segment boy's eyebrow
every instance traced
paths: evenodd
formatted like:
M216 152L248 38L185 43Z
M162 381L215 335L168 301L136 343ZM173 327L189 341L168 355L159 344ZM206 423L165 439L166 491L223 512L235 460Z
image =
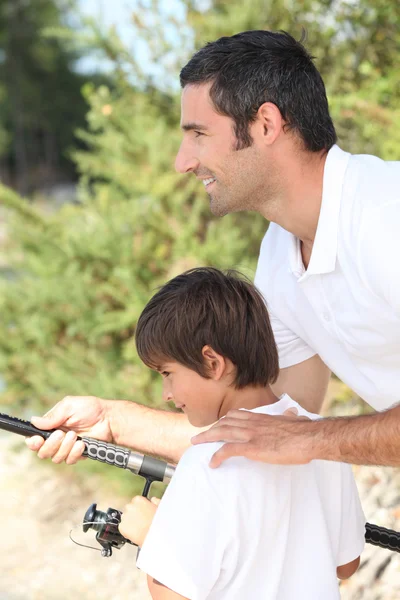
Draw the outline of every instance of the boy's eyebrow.
M199 123L193 122L189 122L187 123L183 123L180 128L184 131L188 131L197 130L204 131L208 129L206 126Z

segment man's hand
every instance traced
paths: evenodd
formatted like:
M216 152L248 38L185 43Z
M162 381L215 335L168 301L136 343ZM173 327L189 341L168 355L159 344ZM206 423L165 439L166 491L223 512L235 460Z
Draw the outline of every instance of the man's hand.
M121 522L118 528L122 535L140 547L142 546L147 534L160 501L160 499L154 497L149 500L142 496L136 496L126 505L121 518Z
M312 435L306 435L311 432L315 423L306 417L298 416L296 408L290 408L281 416L264 414L241 410L231 410L221 419L208 430L199 434L192 438L192 443L197 444L207 442L226 442L213 456L210 462L210 467L215 468L228 458L235 456L243 456L250 459L276 464L305 464L312 460L311 447Z
M39 458L51 458L54 463L60 463L64 461L71 466L80 460L85 446L83 441L77 441L77 435L84 435L108 442L112 442L112 436L108 413L109 401L100 399L93 396L73 397L67 396L42 417L32 417L31 422L38 428L46 430L53 429L57 430L46 440L39 436L34 436L25 440L28 447L32 450L37 452Z

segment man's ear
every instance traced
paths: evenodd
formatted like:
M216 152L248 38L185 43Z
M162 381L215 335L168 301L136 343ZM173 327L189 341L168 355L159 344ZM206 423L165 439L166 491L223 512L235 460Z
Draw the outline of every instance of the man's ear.
M202 354L204 361L208 374L212 379L217 380L221 379L226 369L226 362L224 357L218 354L211 346L207 345L202 348Z
M264 144L269 146L275 142L283 129L284 123L285 123L280 112L280 111L276 105L270 102L265 102L259 107L256 121L254 125L262 139Z

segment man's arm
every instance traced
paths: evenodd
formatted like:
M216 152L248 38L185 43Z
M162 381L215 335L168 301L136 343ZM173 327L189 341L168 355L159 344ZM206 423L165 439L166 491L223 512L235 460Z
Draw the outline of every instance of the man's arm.
M197 428L191 425L184 414L154 409L128 401L109 401L109 420L114 444L131 447L142 452L162 457L173 462L178 462L183 453L190 445L190 438L208 428ZM277 382L272 386L275 395L288 394L309 412L319 413L323 402L329 381L330 370L316 354L306 361L281 370Z
M328 418L314 421L304 420L289 416L275 416L238 410L231 411L209 430L198 435L192 440L194 444L219 441L227 442L214 454L210 463L210 467L218 467L223 461L232 456L244 456L250 459L277 464L305 464L314 459L328 460L367 465L400 466L400 405L381 413L352 417Z
M112 407L109 412L109 420L114 444L132 448L143 453L161 457L174 463L178 462L185 451L191 445L190 440L192 436L209 428L197 428L190 424L185 414L150 408L130 401L111 401Z
M75 464L81 457L85 443L77 440L77 436L86 436L128 447L137 451L158 456L175 463L179 461L183 453L190 445L190 437L205 429L193 427L184 414L154 409L133 402L101 399L91 396L68 396L59 402L43 417L32 417L33 424L40 429L49 430L53 429L58 430L46 440L39 436L26 439L26 445L43 459L50 458L56 463Z
M280 370L278 380L271 386L275 394L280 397L284 392L301 405L306 411L319 414L327 389L331 372L318 355L314 355L309 359L295 365Z
M143 453L161 457L174 463L179 461L183 453L190 445L190 438L200 432L209 428L197 428L191 425L184 414L155 409L130 401L101 399L91 396L68 396L59 402L43 417L34 417L33 424L42 429L57 429L57 433L50 436L48 440L35 436L26 440L27 446L43 459L50 458L56 463L75 464L81 457L84 447L83 442L76 442L76 435L83 435L130 448ZM329 371L318 356L314 356L304 362L282 370L273 390L278 395L286 392L309 412L319 412L329 379Z

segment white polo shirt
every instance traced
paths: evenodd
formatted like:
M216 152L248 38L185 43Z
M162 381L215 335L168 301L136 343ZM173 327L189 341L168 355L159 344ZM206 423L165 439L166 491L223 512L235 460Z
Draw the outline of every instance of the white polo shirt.
M352 155L342 151L336 144L328 153L324 173L322 202L316 235L308 268L303 267L299 239L272 222L262 243L255 280L256 285L266 299L279 352L281 368L297 364L317 354L337 376L376 410L383 410L400 401L400 162L386 162L369 155Z

